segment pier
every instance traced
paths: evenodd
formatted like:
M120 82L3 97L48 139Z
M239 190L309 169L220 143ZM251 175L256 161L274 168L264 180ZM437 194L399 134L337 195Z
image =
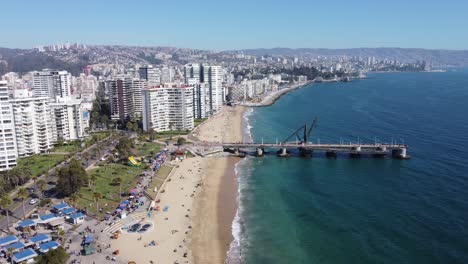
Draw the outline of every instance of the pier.
M301 156L311 156L315 152L320 152L325 154L327 158L336 158L339 154L343 155L347 155L352 158L358 158L362 156L369 156L381 158L391 155L391 157L399 159L409 159L410 157L407 153L408 146L406 144L386 143L362 144L364 143L334 144L323 144L313 143L309 141L312 130L317 126L317 119L316 118L309 127L306 124L298 129L283 141L278 143L220 143L224 150L239 155L243 155L241 149L247 149L254 150L257 157L265 156L266 150L275 150L277 155L280 157L290 157L290 150L297 149ZM290 139L295 137L296 141L291 142Z

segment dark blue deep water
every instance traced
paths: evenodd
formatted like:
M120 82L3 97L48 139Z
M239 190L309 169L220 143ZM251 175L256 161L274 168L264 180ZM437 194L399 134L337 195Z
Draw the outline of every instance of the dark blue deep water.
M412 156L410 160L350 158L327 159L319 155L309 158L295 158L281 159L274 156L245 159L238 168L240 180L240 197L241 255L242 263L459 263L468 263L468 71L463 69L444 73L391 73L370 75L368 79L344 83L330 83L314 84L287 94L273 106L255 109L249 118L253 139L273 142L283 139L297 128L317 116L319 120L311 141L324 143L345 141L382 142L399 141L409 145L408 154Z

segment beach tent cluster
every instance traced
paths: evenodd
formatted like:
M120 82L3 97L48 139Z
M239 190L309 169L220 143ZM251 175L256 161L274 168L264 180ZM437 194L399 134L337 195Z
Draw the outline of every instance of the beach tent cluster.
M15 236L11 235L0 238L0 247L4 254L12 254L12 262L17 263L27 262L39 255L37 254L45 253L52 249L55 249L59 247L59 243L52 240L50 236L46 234L39 234L28 239L26 239L22 242Z
M77 210L65 203L61 203L56 205L52 207L51 213L40 215L35 219L28 219L18 223L18 230L23 231L27 228L35 229L37 225L42 225L46 226L47 225L53 228L64 223L66 220L72 224L80 224L84 221L85 217L83 213L77 211Z
M167 150L162 150L164 151L161 151L156 154L154 160L152 157L150 160L150 167L153 171L157 172L165 161L167 157Z

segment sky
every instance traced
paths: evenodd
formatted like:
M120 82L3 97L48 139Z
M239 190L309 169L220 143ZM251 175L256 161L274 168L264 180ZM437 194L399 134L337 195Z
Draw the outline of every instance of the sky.
M292 48L336 48L389 47L468 50L468 0L446 0L442 1L426 0L318 0L235 0L231 1L219 0L165 0L82 0L78 1L66 0L0 0L0 47L17 48L30 48L38 46L69 42L76 42L86 44L108 44L148 46L168 46L214 50L285 47Z

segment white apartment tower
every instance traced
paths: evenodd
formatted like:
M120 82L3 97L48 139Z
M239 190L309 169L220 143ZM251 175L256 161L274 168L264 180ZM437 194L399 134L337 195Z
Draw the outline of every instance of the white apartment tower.
M43 153L52 148L55 141L54 132L55 134L55 123L52 117L48 97L31 97L26 93L9 100L13 107L18 156L23 157L35 154ZM16 93L17 96L20 93Z
M211 114L218 112L222 108L224 101L223 78L224 74L222 66L205 66L204 69L204 74L203 78L205 82L209 84L210 96L210 101L209 110Z
M66 142L79 139L83 137L85 132L84 130L82 118L81 103L82 101L79 99L70 99L66 100L56 100L58 101L50 104L52 113L52 117L54 120L56 125L56 129L54 137L58 140L62 140Z
M210 116L210 93L209 84L205 83L200 83L196 84L197 83L190 85L194 87L193 90L193 102L194 114L194 118L206 118Z
M173 130L191 130L194 128L193 105L193 87L189 86L165 85L167 86L155 87L149 88L143 91L143 130L146 131L153 129L157 132Z
M8 170L16 166L17 152L16 138L15 131L15 127L12 104L9 101L7 81L0 81L0 109L1 107L0 116L0 171Z
M63 98L71 96L71 75L66 71L54 71L45 69L45 70L33 72L33 97L48 97L54 101L57 97Z

